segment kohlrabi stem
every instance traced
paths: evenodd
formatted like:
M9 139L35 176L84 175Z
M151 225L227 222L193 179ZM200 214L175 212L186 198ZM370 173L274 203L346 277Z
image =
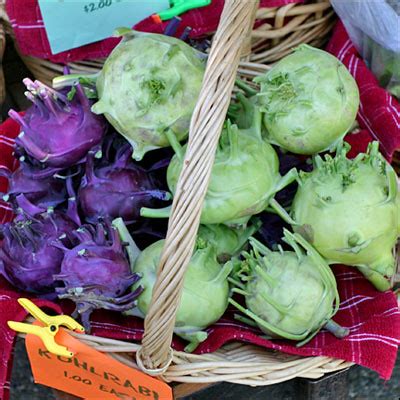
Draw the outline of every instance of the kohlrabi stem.
M87 110L89 110L90 106L89 100L88 99L81 84L79 82L75 85L76 91L76 95L79 100L82 107L83 108Z
M36 156L40 161L41 162L46 162L49 158L49 154L44 151L22 132L21 132L17 138L16 139L16 143L20 142L25 148L29 148Z
M115 158L116 160L114 164L115 168L120 168L122 169L127 168L132 157L132 148L129 144L126 146L124 146L119 149L116 154Z
M299 246L294 235L286 229L284 229L284 241L292 247L295 252L298 259L300 261L304 255L304 253Z
M319 154L315 155L314 155L312 160L313 162L313 168L316 169L321 169L323 167L324 163L323 159L322 158Z
M86 178L89 183L92 183L98 180L97 176L95 175L94 166L94 158L95 156L93 151L89 151L87 155L86 160L85 172Z
M18 205L28 216L33 217L38 214L42 213L46 210L42 208L37 206L32 203L26 198L24 194L19 194L21 195L16 196L16 201Z
M165 29L163 34L167 36L174 36L179 26L182 21L181 18L177 17L175 17L171 19L169 23Z
M258 93L257 90L256 90L252 88L243 81L239 79L236 79L235 82L236 86L243 90L247 95L252 96L256 95Z
M165 134L170 144L178 158L180 162L183 162L184 155L183 148L177 139L176 136L172 130L168 129L165 132Z
M69 104L67 96L46 85L41 82L37 80L36 79L34 83L38 88L38 90L43 89L50 95L51 95L54 100L60 100L65 104Z
M367 266L363 267L364 266L357 266L357 267L362 274L375 286L375 288L382 292L390 289L391 285L389 281L382 275L378 272L373 270Z
M247 97L240 92L235 95L243 107L245 114L250 114L252 113L254 109L254 105L246 98Z
M176 332L179 336L186 340L190 342L184 349L184 351L190 353L194 351L198 346L200 343L206 340L208 336L207 332L201 331L197 331L199 332L185 333Z
M8 114L12 119L20 124L23 129L27 129L28 127L28 126L24 120L21 115L14 110L11 109L8 113Z
M39 88L39 86L29 78L24 78L22 81L23 83L29 91L34 92L33 94L37 94L37 92Z
M86 83L87 82L92 81L93 84L95 84L99 73L94 73L96 74L75 74L60 76L54 78L52 84L54 89L64 88L64 87L68 86L72 86L78 84L80 81L80 79L84 79Z
M277 287L278 283L271 275L269 275L267 271L259 265L257 263L254 267L254 268L258 275L267 282L269 286L273 287ZM277 303L276 304L276 308L281 312L287 312L287 310L285 307L281 306ZM274 303L273 299L268 296L268 302L269 300L274 307L275 305L275 301ZM267 296L266 294L263 294L263 298L264 297ZM264 261L264 259L261 260Z
M128 255L131 267L132 271L133 270L135 263L141 252L134 241L122 219L123 218L117 218L112 221L112 225L117 229L119 234L122 241L128 243L127 250Z
M43 101L48 110L52 113L54 118L60 123L61 121L59 113L60 113L60 109L56 106L56 103L47 92L48 91L43 90L42 94L41 92L40 94Z
M335 336L339 338L343 338L349 335L350 332L349 329L342 327L334 321L331 319L325 324L324 328L328 330L330 332Z
M164 208L158 209L153 209L145 207L142 207L140 211L140 215L143 217L150 218L169 218L171 211L171 206L169 206Z
M131 35L135 33L136 32L131 29L126 27L118 27L113 31L113 35L114 37L118 37L127 35Z
M73 197L68 198L68 206L67 210L66 215L79 226L81 225L81 222L78 211L78 207L76 198L75 196Z
M39 98L34 95L29 91L25 91L24 94L27 98L30 101L35 105L36 105L41 113L42 116L45 116L47 112L46 108L40 98Z
M232 261L229 261L225 263L221 270L213 281L216 282L222 282L226 280L230 274L233 268L233 266Z
M290 216L284 208L283 208L274 198L269 201L269 204L273 211L278 215L286 222L291 225L298 225Z
M258 327L256 323L252 320L249 318L247 318L238 314L234 314L234 319L247 325L254 327Z
M261 141L262 139L262 114L258 108L254 107L253 114L253 121L252 126L249 127L249 131Z
M234 286L238 287L243 290L245 290L246 286L240 281L234 278L230 277L227 278L227 279L229 283L233 284Z
M271 252L271 250L263 244L256 239L254 238L250 238L249 241L253 248L261 253L265 256L265 255L269 255Z
M238 288L236 288L236 287L232 289L232 293L237 293L242 295L245 296L249 295L249 293L242 289Z
M262 224L261 220L257 219L251 225L246 228L241 232L239 230L237 231L238 241L237 251L241 250L247 241L252 235L258 231Z
M230 156L231 160L237 160L239 157L239 131L236 125L232 125L229 120L227 123L227 131L229 140L230 148Z
M398 189L398 179L396 173L391 166L387 165L386 170L387 179L388 185L388 194L385 203L391 202L396 198Z
M185 40L189 37L191 30L192 32L192 28L187 26L184 30L180 37L180 40L185 41L187 41Z
M298 179L298 171L295 169L297 168L293 168L287 172L280 180L278 183L278 184L275 189L275 193L278 192L292 183Z

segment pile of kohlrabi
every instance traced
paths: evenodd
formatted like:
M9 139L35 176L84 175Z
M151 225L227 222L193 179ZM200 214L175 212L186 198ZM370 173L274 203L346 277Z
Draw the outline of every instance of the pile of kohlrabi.
M189 342L186 351L192 351L207 338L207 328L223 316L229 304L241 312L235 316L241 323L253 325L272 338L285 338L303 344L324 328L341 338L349 333L334 321L340 300L331 264L345 264L357 268L379 290L388 290L396 266L392 251L400 233L400 199L395 172L381 154L377 142L371 143L367 151L352 159L347 158L348 145L342 140L354 124L359 104L358 88L352 76L339 60L324 51L303 44L250 84L239 80L220 138L202 212L195 248L186 272L181 300L176 316L175 333ZM164 241L171 204L185 159L190 121L201 87L207 56L182 40L168 36L126 30L123 39L107 59L100 73L89 76L67 75L56 78L53 89L38 81L25 80L32 106L23 115L11 110L10 115L21 127L14 153L20 164L15 172L1 172L9 181L9 188L2 198L11 204L16 214L14 221L1 226L0 274L20 290L51 298L67 299L76 303L75 316L80 316L86 328L90 329L91 313L98 308L143 317L148 313Z

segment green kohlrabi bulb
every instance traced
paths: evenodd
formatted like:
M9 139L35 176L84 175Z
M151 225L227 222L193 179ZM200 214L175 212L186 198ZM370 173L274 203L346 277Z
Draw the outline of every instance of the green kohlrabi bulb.
M227 263L222 267L217 261L215 248L208 244L203 248L196 248L185 274L183 292L177 312L174 332L191 343L186 347L186 351L193 351L199 343L207 339L207 333L202 330L217 321L224 313L228 305L229 291L229 284L227 278L231 270L231 263ZM153 289L155 282L164 240L160 240L146 248L137 259L133 271L141 275L140 284L144 289L138 298L137 307L145 316L149 309Z
M231 260L223 266L217 261L217 248L204 239L198 238L195 249L185 273L182 297L177 311L174 332L189 342L185 349L187 351L193 351L198 345L207 338L207 332L202 331L222 317L227 307L230 290L228 278L233 266ZM121 238L127 245L127 250L132 270L141 277L139 286L135 284L132 288L133 294L143 289L138 298L137 309L132 309L128 313L134 315L145 316L149 309L162 251L164 244L164 240L158 241L149 246L141 252L133 240L122 219L114 219L113 224L118 231ZM218 242L224 241L222 236Z
M177 312L174 332L186 340L190 342L184 350L193 351L198 345L207 338L207 332L202 331L222 317L227 307L230 290L228 277L232 269L232 261L227 262L223 267L217 260L218 250L227 249L224 245L216 247L208 240L198 237L194 252L185 273L182 297ZM133 240L122 219L117 217L112 223L118 231L121 238L127 245L127 250L132 270L141 276L140 284L133 286L132 291L136 294L139 287L144 289L138 298L137 307L128 313L134 315L145 316L149 310L153 288L155 284L161 255L165 240L160 240L149 246L141 252ZM246 233L242 232L241 237L249 238L250 228ZM224 238L220 237L217 242L222 243ZM224 230L219 230L218 237ZM237 248L230 247L231 251Z
M272 251L254 239L249 239L253 249L250 253L244 253L245 260L242 264L242 268L235 277L243 281L231 279L237 285L233 291L245 296L246 307L242 306L232 299L229 301L248 317L238 317L238 319L256 326L273 338L283 338L299 341L301 345L308 341L323 327L329 330L338 337L343 337L349 333L331 320L339 308L339 298L334 276L325 260L319 255L315 249L299 235L285 231L285 240L295 251Z
M169 146L168 134L179 141L187 137L190 121L200 90L205 68L204 55L177 38L156 34L128 31L120 44L115 48L107 59L96 83L99 100L91 109L97 114L104 114L113 127L129 141L134 149L133 158L140 160L146 152L150 150Z
M283 177L279 174L279 162L277 154L271 145L262 139L261 114L254 106L252 125L247 129L241 129L227 121L221 135L216 153L210 181L206 195L201 217L201 224L225 224L229 226L238 226L245 225L252 216L261 212L271 205L275 205L273 197L281 189L296 179L297 173L295 169L289 171L287 175ZM176 154L172 159L167 172L167 181L171 192L175 195L178 180L184 160L184 149L175 148ZM163 211L142 208L141 215L147 217L159 217L168 215L163 215Z
M306 45L301 45L291 54L285 57L263 76L258 77L254 80L261 84L261 90L258 95L261 108L264 113L264 123L267 130L267 137L271 143L276 144L289 151L299 154L314 154L335 147L353 125L359 106L359 92L356 82L344 65L334 56L322 50Z
M378 151L378 142L372 142L369 147L367 153L362 153L352 160L345 157L349 146L339 149L334 159L327 154L323 160L319 155L314 158L314 168L312 172L299 174L299 187L292 205L291 216L295 223L292 227L302 235L331 263L340 263L356 267L380 290L386 290L390 288L389 278L395 273L395 259L392 251L400 233L399 221L400 217L400 201L398 193L396 173Z

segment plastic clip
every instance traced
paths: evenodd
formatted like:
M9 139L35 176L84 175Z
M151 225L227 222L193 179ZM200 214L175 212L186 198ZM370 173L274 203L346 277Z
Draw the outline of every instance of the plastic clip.
M39 336L42 340L47 350L53 354L70 358L75 354L65 347L60 345L55 342L55 336L59 330L60 326L62 326L79 333L84 333L84 328L71 317L66 315L50 316L46 314L30 300L25 298L18 299L19 304L37 320L45 326L33 325L28 323L24 323L12 321L8 321L8 326L12 329L18 332Z
M162 21L168 20L185 12L189 10L202 7L207 6L211 4L212 0L170 0L171 8L156 14L160 19Z

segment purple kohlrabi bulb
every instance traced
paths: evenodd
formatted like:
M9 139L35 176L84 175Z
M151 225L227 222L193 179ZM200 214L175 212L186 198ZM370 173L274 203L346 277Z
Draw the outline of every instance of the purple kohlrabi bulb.
M129 144L120 149L116 156L116 160L113 164L103 165L94 170L94 157L92 152L88 154L86 168L86 174L82 180L78 196L82 210L88 221L92 222L96 221L99 217L104 217L112 219L120 217L127 223L132 223L137 221L140 216L140 211L141 207L150 207L158 201L165 201L170 199L170 194L165 191L157 189L155 183L148 172L134 163L131 159L132 148Z
M80 243L71 249L65 247L60 241L56 245L65 252L60 273L53 277L57 280L63 282L65 287L56 289L60 299L70 299L76 303L75 317L79 315L86 330L90 331L90 315L94 309L105 309L117 311L126 311L136 307L136 298L142 291L141 286L135 292L129 292L129 288L141 278L138 274L132 274L130 265L117 231L108 223L104 225L100 223L95 226L89 225L83 225L73 233Z
M82 88L79 84L74 87L75 95L71 101L65 95L50 88L38 81L33 82L27 78L23 80L28 90L26 94L27 98L33 102L33 106L29 108L23 117L13 110L9 112L10 117L20 123L22 130L16 140L16 144L24 149L28 155L44 164L50 168L67 168L81 161L90 149L100 144L105 133L107 125L103 117L93 114L90 109L91 105Z
M35 170L23 162L18 169L12 173L4 170L0 170L0 176L7 177L9 186L7 194L3 196L3 200L11 203L16 207L16 196L22 194L32 203L40 207L55 207L65 201L67 196L66 195L65 182L61 179L53 177L47 177L43 178L37 175Z
M54 293L54 282L53 275L59 273L64 252L53 246L53 241L58 240L67 245L72 245L74 239L72 232L77 228L77 224L68 216L76 205L71 205L65 215L50 208L46 211L30 203L24 196L20 194L17 198L20 213L13 222L3 225L0 230L3 241L0 251L0 273L12 284L22 290L39 294Z

